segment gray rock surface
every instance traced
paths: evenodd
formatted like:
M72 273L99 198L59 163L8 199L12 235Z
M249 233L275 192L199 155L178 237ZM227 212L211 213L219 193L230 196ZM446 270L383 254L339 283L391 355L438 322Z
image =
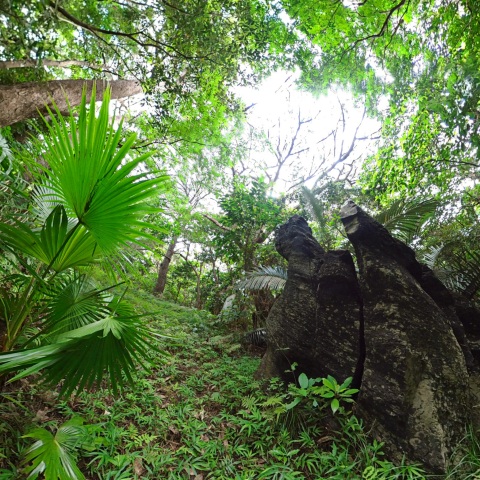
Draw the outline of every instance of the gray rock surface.
M392 454L400 456L404 454L435 472L444 472L449 456L464 433L469 416L470 398L468 386L469 380L465 359L449 320L441 308L421 287L422 268L408 247L390 236L387 230L350 201L342 210L341 215L348 237L355 249L360 271L360 284L364 306L366 355L361 390L358 400L358 413L373 429L374 434L386 444Z
M349 251L324 251L313 236L304 218L294 216L276 231L276 249L288 262L288 278L283 292L272 308L267 320L268 347L256 376L263 378L278 376L286 381L294 381L301 371L314 378L332 375L341 383L348 376L354 376L354 386L360 387L356 411L376 437L383 442L392 457L400 460L403 455L434 472L442 473L453 450L464 434L466 424L475 419L474 403L480 399L480 384L475 360L471 352L471 344L480 334L480 329L466 304L459 307L450 293L428 268L418 262L413 251L352 202L348 202L342 210L341 215L347 235L354 248L359 271L359 278ZM291 369L293 363L299 365L292 374Z
M325 252L312 235L311 230L304 219L298 216L294 216L276 231L276 247L279 253L288 260L288 278L284 290L270 311L266 326L268 333L268 347L257 375L260 378L280 377L287 381L292 381L301 371L312 378L323 377L330 374L343 381L346 377L355 376L358 380L361 375L357 368L361 354L360 336L361 304L354 265L350 253L346 251ZM286 371L291 369L293 363L299 365L293 374Z

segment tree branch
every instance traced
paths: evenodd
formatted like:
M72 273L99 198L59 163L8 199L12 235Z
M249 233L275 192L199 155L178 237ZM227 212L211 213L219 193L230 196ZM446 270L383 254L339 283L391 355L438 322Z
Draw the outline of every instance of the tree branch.
M221 229L225 231L231 232L235 230L236 229L232 228L226 226L222 224L217 220L210 216L206 214L202 214L203 217L207 219L213 223Z
M378 38L384 35L387 29L390 20L394 13L407 3L407 7L411 0L401 0L399 3L386 12L381 12L387 14L383 23L379 31L378 32L356 40L350 49L350 50L355 49L358 44L371 39Z
M173 56L164 49L170 49L180 57L187 60L192 60L204 58L208 58L208 56L193 56L185 55L173 46L165 43L153 38L145 33L145 31L140 31L129 33L118 31L103 29L84 22L71 14L66 10L58 5L54 0L49 0L48 4L55 12L59 12L66 19L73 24L90 32L96 34L97 37L99 33L107 35L127 38L143 48L153 47L154 48L160 48L166 55ZM149 42L145 42L136 37L143 35Z
M23 60L0 61L0 70L6 69L19 68L37 67L42 66L50 67L67 68L73 66L79 66L91 68L96 69L101 69L104 67L101 65L94 65L86 61L74 60L62 60L58 61L54 60L43 60L25 59Z

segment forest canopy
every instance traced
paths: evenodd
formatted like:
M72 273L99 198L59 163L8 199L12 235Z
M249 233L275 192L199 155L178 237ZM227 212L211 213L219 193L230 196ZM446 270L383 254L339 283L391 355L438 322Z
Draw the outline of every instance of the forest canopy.
M60 114L68 114L86 99L83 87L95 85L99 101L108 84L116 111L126 115L120 135L133 139L128 147L140 155L143 173L165 171L171 179L158 198L148 200L150 210L142 225L150 225L149 244L133 244L118 257L115 269L137 278L146 288L175 301L218 313L240 278L257 268L282 268L282 263L273 250L272 233L277 225L296 212L308 218L318 238L330 249L345 243L338 222L338 208L350 197L391 225L392 231L409 242L452 288L475 298L480 288L480 265L477 251L479 203L479 15L472 2L443 0L290 1L246 0L204 0L141 2L126 0L36 0L29 2L10 0L0 5L0 98L2 102L2 174L6 178L1 220L7 224L23 210L19 205L34 208L20 190L39 188L30 171L32 159L42 162L42 148L35 139L48 134L50 126L37 116L53 98ZM274 73L285 73L284 94L287 113L262 125L250 121L257 105L243 103L239 88L256 89ZM335 98L335 116L293 104L294 90L310 96L312 106ZM250 307L240 306L240 312L253 312L253 323L262 322L272 300L257 292ZM364 127L369 121L380 128L374 133ZM314 123L323 116L331 122ZM126 148L120 137L118 147Z
M293 217L314 233L311 241L326 250L341 249L355 278L354 251L340 222L340 209L348 200L386 236L384 228L415 251L406 248L472 310L480 294L480 13L475 0L133 0L0 0L0 414L14 420L11 426L0 424L0 478L11 478L82 479L84 470L104 478L316 478L320 473L346 479L347 471L364 478L425 478L420 466L386 462L382 443L368 439L366 430L345 405L353 403L360 386L350 378L309 378L303 371L286 390L273 380L268 395L252 379L257 359L244 355L246 338L256 347L268 345L266 318L287 281L287 264L274 240L279 227ZM479 470L478 442L472 430L467 436L475 447L462 460ZM334 415L341 431L332 433L324 412ZM356 337L362 344L365 331L362 316ZM465 478L462 468L455 466L451 478ZM86 425L76 412L82 409L92 425Z

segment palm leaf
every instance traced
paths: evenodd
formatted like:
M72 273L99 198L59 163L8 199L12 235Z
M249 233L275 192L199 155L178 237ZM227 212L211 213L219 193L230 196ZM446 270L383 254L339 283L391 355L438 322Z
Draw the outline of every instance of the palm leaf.
M428 252L424 254L422 259L425 264L434 271L437 267L437 263L440 255L444 249L444 245L443 244L436 247L432 247Z
M49 385L56 385L63 380L60 395L68 396L76 390L87 389L99 384L105 376L109 385L116 393L126 382L133 383L131 373L137 361L145 367L143 360L147 358L151 349L165 355L168 355L154 346L153 339L158 336L144 325L139 316L131 317L109 316L98 321L59 335L53 344L31 349L0 354L0 374L23 370L9 381L14 381L43 370L42 380Z
M332 243L335 239L328 227L327 217L325 215L325 211L324 206L315 195L313 191L302 185L301 189L301 193L306 201L310 211L318 226L320 238L317 240L327 249L332 248Z
M11 247L13 251L32 256L48 267L52 267L56 271L62 271L72 267L91 264L98 255L95 240L83 226L79 225L75 229L68 231L68 219L63 206L56 206L47 218L40 232L32 230L28 225L17 221L14 225L0 224L0 240Z
M326 229L326 225L324 213L324 209L322 203L318 200L313 191L304 186L301 187L301 192L306 201L307 201L311 211L322 232Z
M445 245L441 245L437 247L432 247L430 251L423 256L424 263L432 269L436 275L449 289L462 293L468 297L473 297L480 289L480 252L468 249L464 245L461 251L449 252Z
M50 287L45 293L47 301L45 308L45 315L43 319L43 324L42 333L54 337L60 334L97 321L107 316L112 311L108 306L106 292L98 290L85 275L73 274L75 275L62 278L55 285Z
M57 108L58 119L49 111L53 118L51 123L46 123L50 136L45 139L46 147L44 157L50 168L45 172L46 176L36 194L36 198L45 204L51 204L52 208L59 202L64 206L68 215L72 215L91 233L99 247L105 253L110 253L120 246L139 237L148 237L140 231L145 225L141 220L146 214L157 210L148 206L146 200L163 192L167 184L167 176L159 173L149 177L143 173L131 174L140 169L140 165L151 156L153 151L131 159L127 157L135 140L135 133L123 140L122 123L116 128L114 121L109 118L110 92L107 88L98 116L95 116L95 92L92 92L90 109L87 108L86 96L84 91L77 120L71 112L69 118L63 118Z
M471 250L464 249L464 251L460 253L454 253L450 259L449 257L449 265L452 269L452 273L456 280L454 285L456 290L461 292L468 297L471 298L480 290L480 252Z
M393 234L404 242L409 243L419 234L422 227L435 213L437 208L440 204L439 200L431 199L423 200L415 199L410 201L398 200L394 202L385 210L376 215L375 219L382 224Z
M423 253L422 262L429 267L443 284L452 290L457 291L461 288L460 284L457 279L451 268L446 265L445 263L440 261L441 255L445 248L443 244L436 247L431 247L430 251Z
M62 200L58 196L52 189L44 179L44 183L35 187L32 193L32 198L33 202L32 207L33 212L40 223L44 223L55 207L61 205L65 208L62 204ZM76 225L77 221L74 215L74 212L66 211L68 219L68 231Z
M83 443L87 437L87 429L82 425L83 421L78 417L66 422L59 427L55 435L54 435L44 428L37 428L24 435L23 438L31 438L37 441L25 452L23 464L29 464L25 470L29 474L27 478L36 478L40 474L44 475L45 480L82 480L85 478L77 466L75 460L75 450Z
M257 270L247 273L247 277L238 284L237 288L248 290L259 290L264 289L279 290L283 289L287 279L287 273L285 269L281 267L276 267L268 266L266 267L259 267Z

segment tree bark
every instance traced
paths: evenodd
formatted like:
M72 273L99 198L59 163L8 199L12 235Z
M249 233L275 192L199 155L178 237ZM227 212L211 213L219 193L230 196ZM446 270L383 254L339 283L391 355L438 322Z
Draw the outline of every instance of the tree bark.
M178 236L174 236L171 241L167 249L167 251L159 267L158 271L157 280L153 290L153 294L159 296L163 294L166 284L168 271L174 252L175 247L178 240Z
M86 86L88 99L90 95L95 80L54 80L46 82L33 82L10 85L0 85L0 128L9 125L46 113L46 104L50 105L54 102L62 114L68 113L68 104L72 107L79 105L81 100L83 87ZM142 88L137 81L129 80L118 80L110 82L96 81L96 97L98 101L102 99L103 93L107 85L111 87L112 99L128 97L142 92Z
M46 67L68 68L72 66L80 66L98 69L103 67L100 65L94 65L89 62L85 61L77 60L41 60L39 61L31 59L25 59L23 60L18 60L0 61L0 70L18 68Z
M199 271L195 268L194 267L194 272L196 276L196 297L195 308L199 310L201 310L203 306L203 304L201 296L201 280L202 270L203 265L200 265Z

